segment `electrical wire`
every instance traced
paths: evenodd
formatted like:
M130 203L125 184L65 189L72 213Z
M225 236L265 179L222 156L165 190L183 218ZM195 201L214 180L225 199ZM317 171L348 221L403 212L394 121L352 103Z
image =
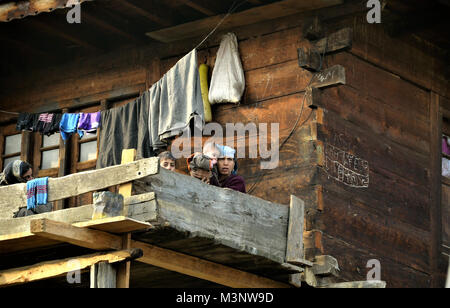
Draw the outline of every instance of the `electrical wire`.
M216 31L230 15L231 15L240 7L247 2L249 1L247 0L245 0L240 3L241 4L235 4L238 2L235 0L227 13L220 21L216 26L201 42L201 43L197 45L194 49L197 49L207 41Z
M321 72L323 65L324 60L328 47L328 38L327 38L325 47L323 53L320 58L320 63L319 68L316 73L314 73L310 80L305 88L303 97L301 107L300 113L294 125L289 134L281 144L279 147L280 152L283 147L293 135L297 128L304 111L304 106L307 93L307 90L311 85L317 74ZM250 189L248 190L248 194L250 194L254 191L257 186L261 181L264 174L262 171L258 176L258 177L256 181ZM311 112L307 119L300 125L300 127L304 125L310 118L312 114L312 112Z

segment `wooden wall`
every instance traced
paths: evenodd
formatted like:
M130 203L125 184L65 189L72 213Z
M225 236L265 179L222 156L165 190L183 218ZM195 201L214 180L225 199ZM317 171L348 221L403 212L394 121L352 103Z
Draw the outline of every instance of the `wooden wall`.
M439 98L450 97L448 85L439 69L440 60L432 56L422 48L388 36L381 26L368 25L360 13L342 17L335 8L320 11L329 34L347 26L353 29L353 49L329 55L325 58L325 68L339 63L346 68L347 84L322 90L323 108L315 111L305 106L304 91L311 77L311 73L299 67L297 49L309 43L303 38L303 20L313 15L303 14L234 30L240 41L239 46L246 77L246 90L241 105L220 105L213 108L214 121L221 123L280 123L280 144L287 138L298 119L298 127L280 152L280 166L273 170L260 170L259 160L247 159L240 161L240 171L253 195L282 204L288 204L291 193L318 205L318 215L310 222L309 230L321 230L320 238L316 241L318 252L331 255L338 259L343 280L365 280L368 271L366 267L368 260L375 259L381 261L381 279L387 281L389 287L422 287L439 286L445 273L441 273L439 246L441 209L434 194L437 183L433 180L437 175L430 158L435 151L430 140L437 134L431 99L433 93ZM141 92L155 82L192 46L192 42L182 42L157 51L150 47L144 50L126 50L34 74L18 80L7 81L0 100L1 109L7 109L17 103L20 107L15 110L35 112L80 108L84 105L131 96ZM356 188L333 178L325 163L330 148L368 162L369 187ZM199 61L213 67L220 37L218 34L207 47L199 50ZM185 161L177 164L185 169Z

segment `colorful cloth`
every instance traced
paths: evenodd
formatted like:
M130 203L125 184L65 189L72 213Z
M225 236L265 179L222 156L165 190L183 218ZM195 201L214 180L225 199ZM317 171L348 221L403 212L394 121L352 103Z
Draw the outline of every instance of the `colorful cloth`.
M450 150L449 139L450 141L449 137L445 136L444 136L442 140L442 153L443 153L450 156Z
M39 121L46 123L51 123L53 119L54 114L44 113L39 115Z
M65 141L70 138L71 134L77 132L78 124L80 116L80 114L79 113L75 114L65 113L67 114L63 114L60 124L60 131L62 139ZM82 137L81 133L79 137Z
M36 208L36 206L42 205L46 205L48 201L48 177L40 178L33 180L27 182L27 209L32 210Z
M94 132L100 127L101 116L101 112L97 112L95 113L86 113L88 114L81 113L80 116L78 126L78 130L81 131L89 133Z

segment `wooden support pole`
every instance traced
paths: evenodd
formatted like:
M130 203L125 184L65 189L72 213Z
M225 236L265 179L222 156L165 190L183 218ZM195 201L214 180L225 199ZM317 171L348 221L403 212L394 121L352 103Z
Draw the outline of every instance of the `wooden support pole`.
M122 154L121 165L134 162L135 161L137 152L136 149L125 149L127 150L123 150ZM131 197L132 193L133 185L130 181L130 183L127 183L120 185L119 190L119 194L121 194L124 198ZM124 206L124 214L125 216L128 212L128 208Z
M73 258L66 258L68 259L40 263L35 265L14 269L3 271L0 272L0 286L9 286L37 281L50 278L54 278L75 271L82 271L91 266L100 262L105 262L108 264L112 264L138 258L142 256L142 250L136 249L131 250L126 250L104 253L100 253Z
M30 224L30 232L41 237L68 243L82 247L97 250L105 250L109 249L122 250L123 244L122 238L119 236L100 231L84 228L76 227L69 224L53 221L46 219L39 219L35 220L32 220Z
M130 280L131 262L126 262L117 266L117 276L116 283L117 288L129 288L130 286ZM123 235L123 249L131 249L131 233L130 233Z
M303 265L312 266L312 263L306 260L305 261L305 256L303 240L304 224L304 216L305 206L304 201L300 199L295 196L291 195L290 209L289 214L288 236L287 239L286 262L297 265Z

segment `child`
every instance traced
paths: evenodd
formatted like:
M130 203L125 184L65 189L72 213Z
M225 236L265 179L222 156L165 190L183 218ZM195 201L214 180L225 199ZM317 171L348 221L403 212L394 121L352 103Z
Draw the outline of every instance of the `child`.
M170 151L167 151L160 153L159 156L158 156L160 160L160 166L165 169L172 171L175 171L175 164L176 160L173 156Z
M220 150L215 142L206 142L203 149L203 154L208 157L212 160L212 166L213 166L211 171L212 173L211 178L212 176L212 182L214 183L218 182L218 176L217 161L220 155Z

